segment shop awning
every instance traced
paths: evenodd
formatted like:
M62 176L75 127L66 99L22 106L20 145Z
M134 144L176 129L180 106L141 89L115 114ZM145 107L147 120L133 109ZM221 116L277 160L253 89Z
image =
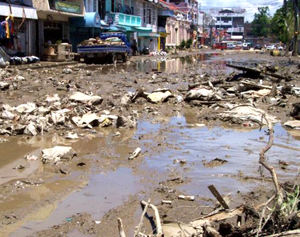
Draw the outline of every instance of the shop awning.
M127 30L125 28L117 26L112 25L108 27L108 31L113 32L124 32Z
M0 15L3 16L7 16L11 15L14 17L19 18L34 19L38 19L37 13L35 8L28 7L24 6L14 5L0 2Z
M138 37L156 37L156 38L160 37L160 35L155 33L138 33Z
M146 33L151 33L152 32L152 28L142 27L133 27L135 28L137 32Z
M129 26L121 25L116 26L119 27L124 28L126 32L135 32L135 29L133 27Z

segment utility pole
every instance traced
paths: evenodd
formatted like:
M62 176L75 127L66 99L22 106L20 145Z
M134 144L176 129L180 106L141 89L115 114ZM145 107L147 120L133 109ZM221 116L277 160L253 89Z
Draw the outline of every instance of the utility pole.
M294 3L295 22L294 37L294 56L298 56L298 42L299 26L299 15L298 4L298 0L295 0L293 1Z

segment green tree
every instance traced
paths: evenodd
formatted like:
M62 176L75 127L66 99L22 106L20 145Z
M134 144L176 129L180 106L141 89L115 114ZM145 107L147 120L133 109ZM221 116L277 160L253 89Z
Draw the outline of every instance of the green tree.
M290 1L287 1L287 11L285 12L284 6L277 10L273 17L271 21L271 31L273 35L277 37L280 41L286 44L288 44L291 40L294 34L294 12L292 0L288 0Z
M255 13L254 18L254 19L252 22L252 32L254 36L259 37L268 37L271 31L270 30L271 17L269 11L269 7L259 7L258 9L258 13Z

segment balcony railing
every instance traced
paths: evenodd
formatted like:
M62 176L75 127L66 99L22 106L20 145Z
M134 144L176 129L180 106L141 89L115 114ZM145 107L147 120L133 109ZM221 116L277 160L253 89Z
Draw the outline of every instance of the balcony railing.
M216 21L215 25L216 24L217 25L221 25L228 26L232 25L232 21L225 22L223 21Z
M109 18L113 21L109 23L115 24L119 24L129 26L141 26L142 24L141 18L140 16L124 14L122 13L118 13L114 12L109 14Z
M234 28L229 28L227 31L228 33L235 32L243 33L244 31L244 27L232 27Z

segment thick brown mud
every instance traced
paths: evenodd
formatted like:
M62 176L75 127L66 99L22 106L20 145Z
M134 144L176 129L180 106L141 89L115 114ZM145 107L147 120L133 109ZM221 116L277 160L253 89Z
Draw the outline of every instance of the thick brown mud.
M1 103L13 106L26 102L34 102L48 95L57 94L64 97L77 89L103 96L104 100L100 109L110 110L112 114L135 114L137 119L137 128L106 128L78 129L79 139L73 141L65 139L68 128L58 127L42 135L33 136L0 136L8 141L0 144L0 186L0 230L1 236L117 236L117 217L123 217L128 236L132 235L141 213L139 201L151 198L152 202L159 204L163 198L170 197L162 190L164 186L172 187L177 193L196 196L195 202L174 199L172 211L164 215L171 220L191 221L210 209L196 208L199 206L206 206L216 203L207 187L213 183L223 195L230 194L234 206L247 200L240 195L256 189L265 194L274 187L266 170L261 173L258 162L260 149L267 144L268 136L264 129L246 127L203 118L215 113L214 109L207 107L193 107L173 98L162 104L152 104L141 98L137 99L133 105L122 107L118 106L121 98L125 93L141 88L145 91L161 88L169 88L178 94L193 81L192 75L202 75L207 74L217 77L231 74L235 69L226 67L226 63L231 62L253 63L276 62L278 59L263 55L258 59L258 54L239 54L221 53L216 55L206 54L167 59L163 58L146 58L115 66L77 64L66 66L74 71L70 74L62 74L63 67L46 68L27 70L12 69L12 74L21 73L29 81L19 82L16 89L0 93ZM274 127L275 135L275 142L268 155L270 163L275 167L281 182L293 179L297 173L299 165L299 146L300 132L282 127L281 121L286 121L290 106L270 111L281 119ZM77 152L77 156L70 162L57 165L41 164L41 149L50 148L57 145L70 146ZM142 153L132 161L127 159L137 147L141 147ZM39 158L35 161L28 161L23 158L28 154L33 154ZM25 168L16 169L20 165Z

